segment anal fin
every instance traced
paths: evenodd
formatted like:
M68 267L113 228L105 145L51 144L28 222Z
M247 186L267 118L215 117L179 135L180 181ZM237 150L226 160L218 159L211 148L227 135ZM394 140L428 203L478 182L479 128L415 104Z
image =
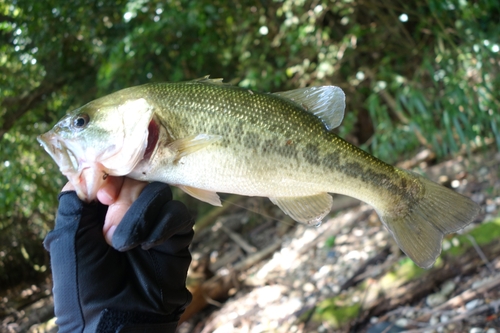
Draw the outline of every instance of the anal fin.
M217 206L222 206L220 199L217 193L212 191L205 190L197 188L184 185L178 185L178 187L186 193L195 198L201 201L206 202L212 205Z
M284 197L270 198L270 200L292 218L298 222L314 225L321 223L322 219L330 212L333 202L331 195L327 193L320 193L312 196L296 197Z

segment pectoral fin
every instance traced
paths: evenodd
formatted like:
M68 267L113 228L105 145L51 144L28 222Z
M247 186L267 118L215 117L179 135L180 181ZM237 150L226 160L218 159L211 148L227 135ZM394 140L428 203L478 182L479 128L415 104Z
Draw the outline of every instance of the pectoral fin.
M170 150L176 153L176 157L175 161L177 161L181 158L204 148L220 140L222 137L218 135L202 134L198 134L179 139L173 142L169 146Z
M180 185L179 188L188 194L197 199L201 201L206 202L212 205L217 206L222 206L220 199L217 193L215 192L201 189L183 185Z
M332 196L327 193L321 193L313 196L297 197L289 197L269 198L273 203L279 207L288 215L295 220L302 223L315 225L321 222L324 217L330 212L333 202Z

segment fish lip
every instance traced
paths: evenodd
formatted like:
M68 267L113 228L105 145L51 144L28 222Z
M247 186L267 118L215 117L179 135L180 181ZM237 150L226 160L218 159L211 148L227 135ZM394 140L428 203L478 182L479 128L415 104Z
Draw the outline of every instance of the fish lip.
M63 174L69 178L77 176L77 177L81 174L80 165L74 154L60 138L53 130L52 130L48 132L40 135L36 138L40 144L50 156L56 163Z
M94 179L92 176L95 174L99 174L100 170L94 170L89 166L84 165L77 159L75 155L58 135L52 131L48 132L38 136L37 139L42 146L57 164L62 174L67 177L69 182L73 185L78 196L82 200L86 202L92 201L96 196L98 187L89 187L87 183L84 179L88 176Z
M37 136L37 140L40 144L45 150L59 166L59 164L61 149L57 147L61 147L60 141L58 140L56 135L50 131L48 132Z

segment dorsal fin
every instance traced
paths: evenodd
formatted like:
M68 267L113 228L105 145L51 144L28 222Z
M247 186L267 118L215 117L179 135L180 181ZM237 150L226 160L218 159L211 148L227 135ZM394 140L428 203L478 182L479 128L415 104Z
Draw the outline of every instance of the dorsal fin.
M345 108L345 95L341 88L334 86L323 86L319 87L307 87L288 91L273 93L275 94L289 99L301 105L309 112L319 117L326 126L328 130L330 130L339 126L343 120Z
M192 80L192 82L197 82L214 84L221 85L230 85L227 83L223 83L223 78L209 79L210 75L206 75L202 77Z

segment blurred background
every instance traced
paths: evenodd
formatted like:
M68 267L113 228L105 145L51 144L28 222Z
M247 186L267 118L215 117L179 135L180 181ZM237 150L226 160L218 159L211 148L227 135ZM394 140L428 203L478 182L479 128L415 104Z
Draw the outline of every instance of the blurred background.
M0 0L0 290L15 287L20 281L36 283L49 277L48 254L43 250L42 240L53 225L57 194L65 181L54 163L36 141L36 136L50 129L65 113L94 99L122 88L152 82L191 80L209 74L214 78L222 77L226 82L260 91L272 92L317 85L338 85L345 91L347 100L346 117L337 134L387 162L394 163L407 160L424 151L436 163L458 155L468 156L475 151L497 151L500 146L500 23L500 2L496 0L469 1L461 0L337 0L228 1L214 0L112 0ZM193 213L200 217L210 209L190 200Z

